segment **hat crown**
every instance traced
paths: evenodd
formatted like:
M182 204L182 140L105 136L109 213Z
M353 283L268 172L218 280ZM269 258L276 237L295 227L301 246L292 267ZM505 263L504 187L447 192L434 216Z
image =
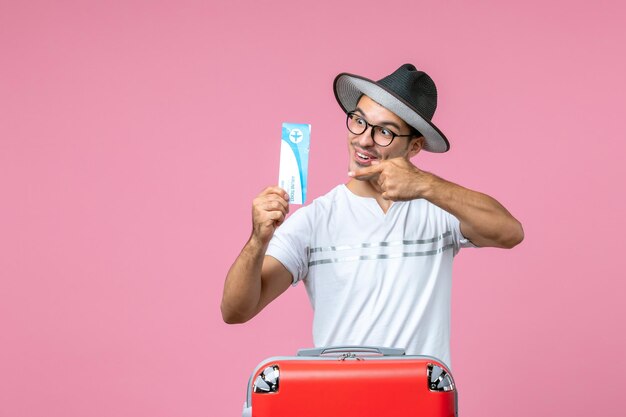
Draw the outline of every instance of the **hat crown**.
M424 117L431 121L437 106L437 91L434 81L424 72L417 70L415 66L411 64L404 64L391 74L379 80L378 83L396 94L412 106Z

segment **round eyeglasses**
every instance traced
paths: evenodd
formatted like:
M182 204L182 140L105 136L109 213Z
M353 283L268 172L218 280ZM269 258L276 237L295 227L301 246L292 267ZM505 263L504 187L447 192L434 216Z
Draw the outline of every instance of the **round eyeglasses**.
M378 145L382 147L389 146L396 137L403 137L422 136L418 133L416 134L400 135L395 133L388 128L376 125L373 125L368 122L360 115L354 112L348 112L346 123L348 130L355 135L361 135L366 131L368 127L371 127L371 136L373 141Z

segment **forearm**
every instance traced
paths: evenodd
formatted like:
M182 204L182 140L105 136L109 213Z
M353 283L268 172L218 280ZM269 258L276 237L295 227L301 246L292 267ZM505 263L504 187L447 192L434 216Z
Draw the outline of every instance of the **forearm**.
M267 244L262 243L253 237L251 237L231 267L226 278L221 306L222 317L226 323L243 323L255 315L261 295L262 285L261 275Z
M422 182L420 193L424 198L458 218L461 224L461 232L477 246L490 246L506 248L510 248L521 242L524 236L521 224L495 199L485 194L465 188L429 173L424 173L427 177L427 181Z

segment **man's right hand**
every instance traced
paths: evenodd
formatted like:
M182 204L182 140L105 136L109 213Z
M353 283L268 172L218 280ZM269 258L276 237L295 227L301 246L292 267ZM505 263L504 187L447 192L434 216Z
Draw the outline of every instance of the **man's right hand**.
M253 201L252 211L253 229L252 238L256 239L264 246L268 244L273 235L276 228L282 224L289 210L289 195L281 188L277 186L271 186L262 191Z
M289 197L283 188L275 186L267 188L254 199L252 208L253 226L252 235L231 267L227 275L221 306L222 316L225 322L230 324L246 322L256 315L269 303L289 288L293 280L291 273L276 259L265 254L270 241L277 227L282 224L289 210Z

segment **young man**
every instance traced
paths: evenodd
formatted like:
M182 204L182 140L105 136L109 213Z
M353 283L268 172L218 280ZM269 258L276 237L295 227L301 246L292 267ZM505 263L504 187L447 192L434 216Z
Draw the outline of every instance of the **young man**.
M303 281L314 309L313 337L316 346L358 345L402 347L407 353L435 356L449 365L450 296L453 258L462 246L513 247L524 239L521 224L499 203L487 195L461 187L420 169L409 160L421 151L446 152L449 148L448 140L431 121L437 102L436 87L431 78L408 63L390 75L377 82L355 75L342 73L334 81L335 96L347 117L350 180L297 211L283 224L289 208L287 192L277 187L268 187L253 201L253 230L250 238L227 274L221 308L226 323L241 323L251 319L292 284Z

